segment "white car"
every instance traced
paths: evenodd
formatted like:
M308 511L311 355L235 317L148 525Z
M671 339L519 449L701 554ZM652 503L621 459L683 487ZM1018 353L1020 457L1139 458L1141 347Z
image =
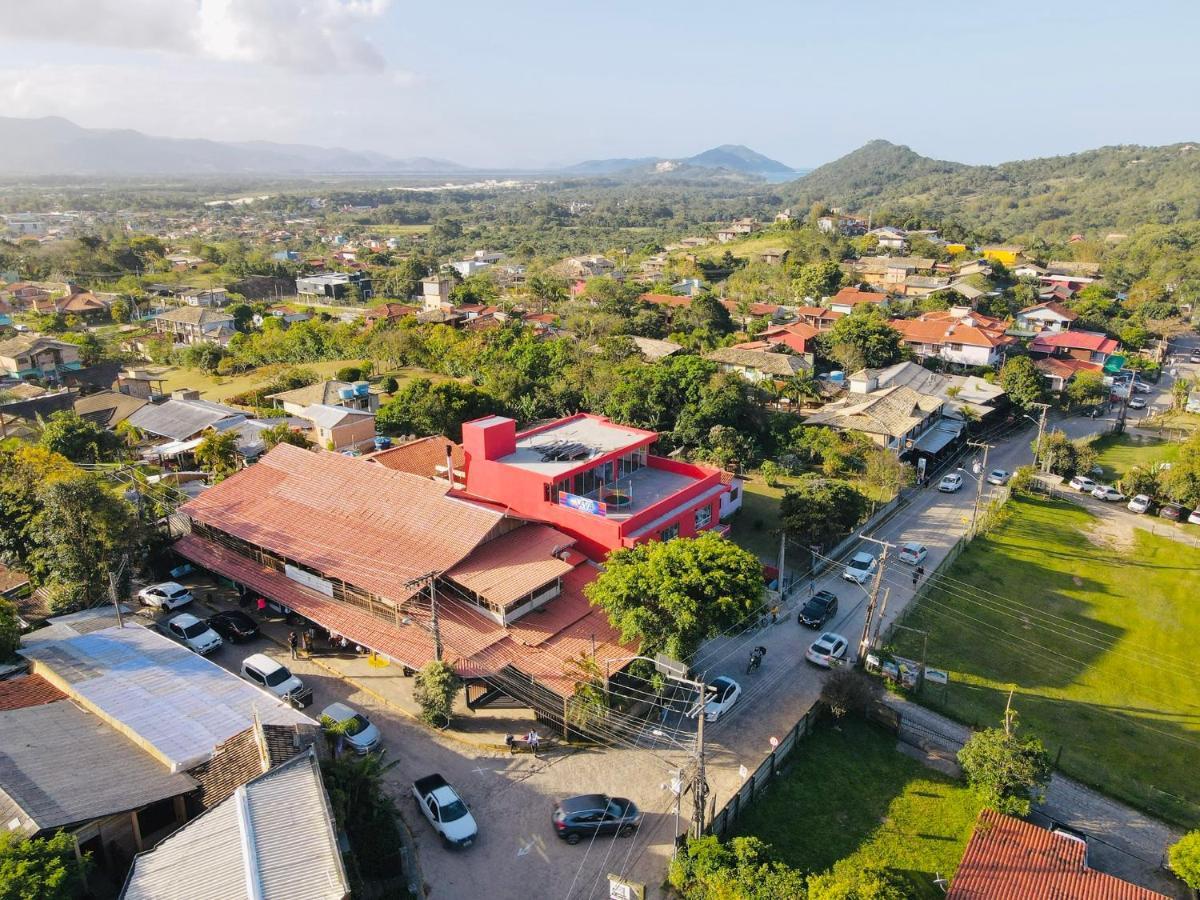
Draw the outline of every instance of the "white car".
M193 596L186 588L175 582L165 582L142 589L137 596L142 603L148 606L169 610L176 609L192 602Z
M1200 525L1200 509L1192 511L1187 518L1187 523L1196 525Z
M379 729L363 715L345 704L336 701L324 709L318 719L324 724L327 718L335 724L350 723L340 737L358 753L365 754L377 748L381 739Z
M221 647L223 642L220 636L206 623L190 613L182 613L169 620L166 624L166 629L169 634L178 639L191 650L202 655L206 655Z
M412 793L419 808L448 847L467 848L478 839L478 827L466 803L453 787L439 774L434 774L416 780L413 784Z
M1149 394L1153 390L1151 386L1141 381L1134 381L1132 384L1133 391L1139 394Z
M741 693L741 687L736 681L725 676L720 676L707 684L704 702L696 702L688 713L689 718L697 718L703 707L706 722L715 722L736 703Z
M1123 501L1126 497L1118 490L1114 486L1099 485L1091 491L1091 495L1096 498L1104 501L1115 502Z
M253 683L264 688L284 700L292 693L301 691L304 687L303 682L282 664L263 654L253 654L244 660L241 667L241 675Z
M938 485L938 491L942 492L951 493L955 492L962 488L963 484L963 479L962 475L955 473L951 473L942 477Z
M1147 408L1147 402L1145 398L1141 397L1133 397L1128 402L1128 408L1138 410Z
M923 562L927 555L928 551L925 546L917 542L907 542L901 546L899 554L899 561L913 565L918 565Z
M838 660L844 658L848 645L848 639L836 633L826 632L814 641L807 650L805 654L806 660L824 668L829 668Z
M1000 469L994 469L987 475L986 480L989 484L1000 486L1007 484L1011 477L1011 473L1006 470Z
M1069 486L1079 491L1089 493L1096 489L1097 483L1089 477L1078 475L1070 479Z
M851 581L861 585L875 572L878 564L874 556L866 552L859 552L854 555L842 572L843 579Z
M1150 497L1140 493L1130 500L1126 507L1132 512L1142 514L1148 512L1152 502Z

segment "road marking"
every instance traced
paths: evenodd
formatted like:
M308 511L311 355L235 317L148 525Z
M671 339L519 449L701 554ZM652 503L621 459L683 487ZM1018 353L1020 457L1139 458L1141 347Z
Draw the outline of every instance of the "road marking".
M518 858L529 854L533 846L533 842L531 840L530 842L521 847L518 848L516 855Z
M471 771L475 773L481 774L488 774L493 771L489 769L485 769L481 767L477 767Z

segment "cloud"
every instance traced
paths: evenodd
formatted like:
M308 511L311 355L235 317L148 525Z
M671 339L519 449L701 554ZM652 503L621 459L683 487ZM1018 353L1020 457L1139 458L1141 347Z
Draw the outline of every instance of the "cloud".
M386 14L393 0L0 0L4 37L190 56L217 62L255 64L307 72L381 71L387 63L366 32Z

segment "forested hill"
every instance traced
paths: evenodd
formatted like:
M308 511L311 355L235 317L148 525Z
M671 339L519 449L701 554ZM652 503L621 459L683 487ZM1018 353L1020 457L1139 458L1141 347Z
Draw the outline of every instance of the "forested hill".
M1163 147L1115 146L1064 156L1012 162L993 166L972 166L929 159L905 147L877 140L778 189L795 207L806 208L815 201L861 213L874 210L876 221L946 224L954 223L986 240L1004 240L1035 236L1054 241L1078 232L1093 237L1112 230L1126 231L1147 223L1169 224L1200 219L1200 144L1177 144Z

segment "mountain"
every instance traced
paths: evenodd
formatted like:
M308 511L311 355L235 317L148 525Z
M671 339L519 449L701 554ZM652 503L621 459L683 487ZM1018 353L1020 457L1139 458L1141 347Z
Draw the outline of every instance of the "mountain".
M801 210L815 202L859 212L874 211L876 221L921 221L937 225L956 224L986 240L1037 238L1060 240L1078 232L1095 238L1108 231L1125 231L1147 223L1169 224L1200 219L1200 144L1187 143L1158 147L1129 145L1106 147L1068 155L976 166L927 158L904 146L877 140L778 189L780 194Z
M27 119L0 117L0 173L9 176L75 175L121 176L140 175L292 175L346 173L439 173L464 171L464 167L444 160L422 158L395 159L382 154L334 148L264 142L222 142L203 139L178 139L153 136L132 130L88 129L58 117Z
M609 175L628 174L633 175L673 173L683 171L695 174L697 169L722 170L742 175L758 176L771 180L781 180L796 175L797 171L786 165L756 152L742 145L721 145L690 157L673 159L661 157L619 158L590 160L567 167L564 171L574 174L589 175Z

